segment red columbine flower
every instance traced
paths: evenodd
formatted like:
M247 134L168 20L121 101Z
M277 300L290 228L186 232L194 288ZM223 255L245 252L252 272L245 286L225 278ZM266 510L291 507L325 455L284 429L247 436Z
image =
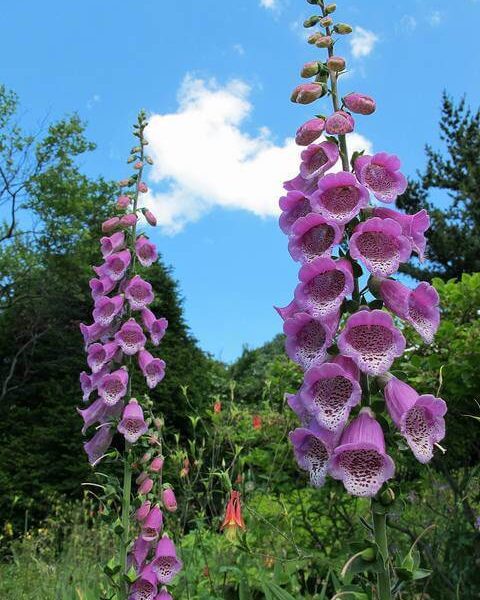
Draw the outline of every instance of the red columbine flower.
M220 413L222 408L222 405L220 401L216 401L218 402L215 402L213 407L214 413Z
M262 420L260 416L258 415L254 415L252 419L252 425L255 430L257 430L261 429L262 425Z
M240 494L238 491L231 491L230 498L227 504L225 516L221 529L224 530L228 539L232 540L236 537L238 528L245 529L245 524L241 513Z

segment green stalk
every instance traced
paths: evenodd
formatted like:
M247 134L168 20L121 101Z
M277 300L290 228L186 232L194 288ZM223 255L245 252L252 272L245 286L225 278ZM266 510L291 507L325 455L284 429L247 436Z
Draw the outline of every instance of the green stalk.
M392 600L391 589L391 584L387 535L387 528L386 521L387 515L384 508L380 511L375 510L376 501L372 500L371 508L374 531L374 537L380 553L382 561L381 560L382 569L377 573L378 595L378 600Z

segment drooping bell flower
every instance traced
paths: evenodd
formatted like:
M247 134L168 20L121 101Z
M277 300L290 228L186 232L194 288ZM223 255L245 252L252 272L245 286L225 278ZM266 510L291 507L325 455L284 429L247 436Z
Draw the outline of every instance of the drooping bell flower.
M332 142L323 142L320 144L312 144L305 149L301 154L302 161L300 167L300 175L307 180L316 177L320 177L326 173L329 169L335 165L339 157L339 153L338 146Z
M406 344L405 338L394 325L392 317L388 313L381 310L360 310L348 318L344 327L338 338L338 347L341 353L351 358L362 372L371 375L379 375L389 370L395 358L402 355Z
M142 279L139 275L135 275L128 283L125 288L125 297L128 301L132 310L142 310L150 304L154 299L153 289L151 284Z
M92 438L84 444L84 449L87 454L89 462L92 466L102 458L112 442L113 436L113 431L110 425L105 424L105 425L100 426Z
M90 344L102 338L107 335L109 331L109 327L101 325L98 323L94 323L90 325L85 325L84 323L80 323L80 328L85 344L85 349L87 349Z
M281 229L286 235L290 235L292 231L292 227L296 221L312 212L312 208L309 200L305 196L303 192L293 190L288 192L286 196L281 197L279 201L279 205L282 212L279 219L279 225Z
M361 398L361 388L357 380L347 371L338 364L332 363L325 363L318 366L314 366L306 372L303 385L300 391L301 401L308 412L313 415L320 426L330 431L335 432L342 428L348 419L351 409L359 403Z
M99 372L90 375L84 371L80 375L80 383L83 394L83 398L82 398L84 402L88 401L91 393L97 389L100 382L103 378L108 372L108 367L104 366Z
M312 143L321 136L325 128L325 120L322 118L313 118L304 123L296 132L295 140L298 145L303 146L307 146Z
M239 529L245 530L245 524L242 515L240 498L240 494L238 491L232 490L227 505L224 519L221 527L228 539L233 540L236 538Z
M368 205L369 201L369 194L367 189L359 183L351 173L343 172L329 174L319 180L318 185L318 189L310 195L310 201L313 209L329 220L341 224L345 224L352 220L360 211Z
M125 407L123 412L122 419L118 425L117 429L124 437L127 442L132 443L136 443L141 436L149 429L145 421L142 408L133 397Z
M99 398L85 409L76 409L84 421L84 425L82 428L82 433L85 434L88 428L92 425L98 423L103 423L110 417L117 417L120 413L121 409L120 405L109 406L104 403L103 399Z
M393 477L395 470L394 462L386 452L384 436L382 429L369 408L362 408L358 417L349 423L343 432L339 444L333 452L329 468L329 472L334 478L342 481L346 490L351 494L357 496L374 496L380 489L384 482Z
M171 487L166 487L163 491L162 495L162 499L165 509L169 512L176 512L177 508L177 502L176 497L174 491Z
M141 370L146 379L147 385L150 389L154 389L164 377L166 364L162 359L154 358L147 350L141 350L138 355L138 363Z
M373 275L387 277L395 273L398 269L401 263L409 260L412 250L411 242L402 234L401 226L395 221L391 219L382 219L378 217L373 217L357 225L349 242L349 247L352 258L361 260Z
M105 344L94 343L89 346L87 353L87 363L92 371L93 374L100 372L113 358L117 352L119 346L114 342L109 342Z
M121 349L126 355L130 356L135 354L145 347L146 338L140 325L132 318L123 324L121 328L115 335L115 340Z
M119 217L113 217L108 219L102 223L102 232L107 233L109 233L113 231L119 226L120 222L120 221Z
M116 286L117 282L113 280L107 276L103 276L99 278L92 278L89 282L89 286L91 290L91 295L94 300L100 296L104 296L110 293Z
M295 299L293 299L289 304L284 307L278 307L274 306L274 308L279 315L282 319L284 321L293 317L297 312L302 312L299 307Z
M163 516L160 509L157 504L151 509L142 525L141 535L144 540L150 542L157 540L162 529L163 525Z
M291 410L296 414L300 421L303 427L308 429L313 419L312 415L308 411L305 407L300 397L300 393L294 394L285 393L284 398Z
M162 587L161 591L159 593L156 597L155 600L173 600L173 598L170 593L169 593L165 587Z
M152 344L156 346L158 345L164 336L167 328L168 328L168 320L162 317L157 319L153 312L150 309L146 308L142 310L141 315L142 321L145 327L149 332Z
M157 219L153 213L150 210L146 209L143 212L145 218L148 223L152 226L156 226L157 224Z
M103 237L100 239L102 256L105 258L111 255L111 254L120 250L124 247L125 243L125 233L122 231L114 233L109 237Z
M319 257L330 256L333 248L341 242L344 232L343 227L334 222L330 222L325 218L319 214L312 212L305 216L298 218L291 227L291 236L288 247L290 254L294 260L304 263L310 263Z
M144 521L147 517L150 511L151 507L151 502L149 501L144 501L137 510L136 509L135 516L136 520L140 522Z
M142 570L145 565L146 560L152 545L151 543L144 540L140 534L136 539L131 550L128 555L127 562L128 568L133 566L136 572L138 573Z
M140 182L138 186L138 191L142 193L146 193L148 191L148 187L146 183L144 182Z
M380 295L386 307L408 323L416 330L426 343L432 343L435 334L440 324L439 296L435 288L426 282L422 282L413 290L404 285L400 282L388 279L383 279L379 284Z
M346 372L355 380L359 383L360 377L360 371L358 367L354 361L349 357L339 354L330 359L330 362L338 365Z
M310 194L314 192L317 187L318 181L319 176L315 176L310 178L306 178L299 174L297 176L290 180L285 181L283 184L284 189L288 192L296 191L301 193L305 196L309 196Z
M124 397L127 391L128 380L129 378L127 370L123 368L121 368L104 376L98 386L98 392L100 396L107 405L115 405Z
M131 600L155 600L158 591L157 584L157 576L152 563L143 568L137 580L131 586L128 599Z
M159 583L166 584L170 583L183 566L181 561L177 556L175 546L172 540L168 536L164 535L158 543L155 552L155 557L151 564L153 570L157 578Z
M135 248L137 257L141 265L145 267L149 267L156 261L158 257L158 253L155 245L141 235L137 240L135 244Z
M427 212L424 208L412 215L404 214L389 208L383 207L375 207L373 211L373 215L384 219L390 218L399 223L402 228L402 233L410 242L414 251L416 252L421 262L425 259L426 240L425 233L430 227L430 219Z
M368 188L378 200L388 203L394 202L397 197L405 192L408 182L404 175L399 171L401 164L397 156L382 152L372 156L366 155L362 155L355 160L354 169L357 177L361 184Z
M432 459L434 446L440 442L445 436L445 425L444 416L447 411L447 405L443 400L430 395L420 395L410 386L395 377L391 377L383 390L387 407L392 420L405 438L415 457L420 463L427 463Z
M367 95L358 93L350 93L343 98L343 103L347 109L354 113L365 115L369 115L376 111L376 104L375 100L371 97Z
M159 472L163 469L164 463L164 458L163 456L159 456L154 458L150 464L150 468L149 466L150 471L158 473Z
M300 282L295 291L295 300L301 309L315 317L327 317L337 313L345 297L352 293L354 285L353 273L350 261L346 259L319 258L309 264L303 265L299 273Z
M354 129L355 123L353 117L348 113L344 111L340 110L334 113L327 118L325 124L325 129L328 134L333 135L345 135L352 132Z
M118 281L124 277L125 273L131 262L131 252L127 249L111 254L106 258L102 275L106 275L115 281Z
M305 312L298 312L291 317L285 320L283 330L286 336L285 346L288 356L295 362L301 365L304 369L308 369L312 365L324 362L327 355L327 349L332 343L333 337L338 325L338 316L320 320Z
M308 472L311 484L315 487L319 488L324 484L327 473L329 462L335 443L335 434L318 426L308 428L300 427L289 433L289 438L292 443L295 457L300 468Z
M96 298L93 313L93 317L95 322L103 326L107 326L111 324L114 319L120 314L123 308L124 299L122 295L117 295L112 297L100 296Z
M154 482L152 479L147 476L139 485L138 490L138 494L141 496L147 495L151 492L153 488Z

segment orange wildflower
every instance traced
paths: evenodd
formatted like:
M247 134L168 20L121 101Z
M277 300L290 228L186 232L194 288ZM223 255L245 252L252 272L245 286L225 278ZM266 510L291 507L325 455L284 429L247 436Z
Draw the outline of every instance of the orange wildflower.
M237 491L232 491L226 509L225 517L222 524L221 529L225 531L226 536L231 540L235 539L239 528L245 529L245 524L241 512L240 493Z

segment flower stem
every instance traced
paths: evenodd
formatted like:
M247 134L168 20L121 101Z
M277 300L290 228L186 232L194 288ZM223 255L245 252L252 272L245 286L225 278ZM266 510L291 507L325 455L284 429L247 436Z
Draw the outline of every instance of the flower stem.
M123 575L128 573L127 560L127 551L129 543L129 530L130 516L131 494L132 471L130 463L130 453L128 441L126 442L125 447L124 473L123 482L122 516L122 522L123 528L121 544L121 560L120 560L122 567L120 572L122 576L122 580L120 582L120 591L119 600L126 600L128 592L128 583L124 580Z
M374 532L374 538L381 556L381 561L382 569L377 573L378 595L378 600L392 600L391 591L391 584L389 564L389 557L387 535L387 528L386 521L387 515L384 507L380 505L374 500L372 500L371 511L372 509L372 517Z

